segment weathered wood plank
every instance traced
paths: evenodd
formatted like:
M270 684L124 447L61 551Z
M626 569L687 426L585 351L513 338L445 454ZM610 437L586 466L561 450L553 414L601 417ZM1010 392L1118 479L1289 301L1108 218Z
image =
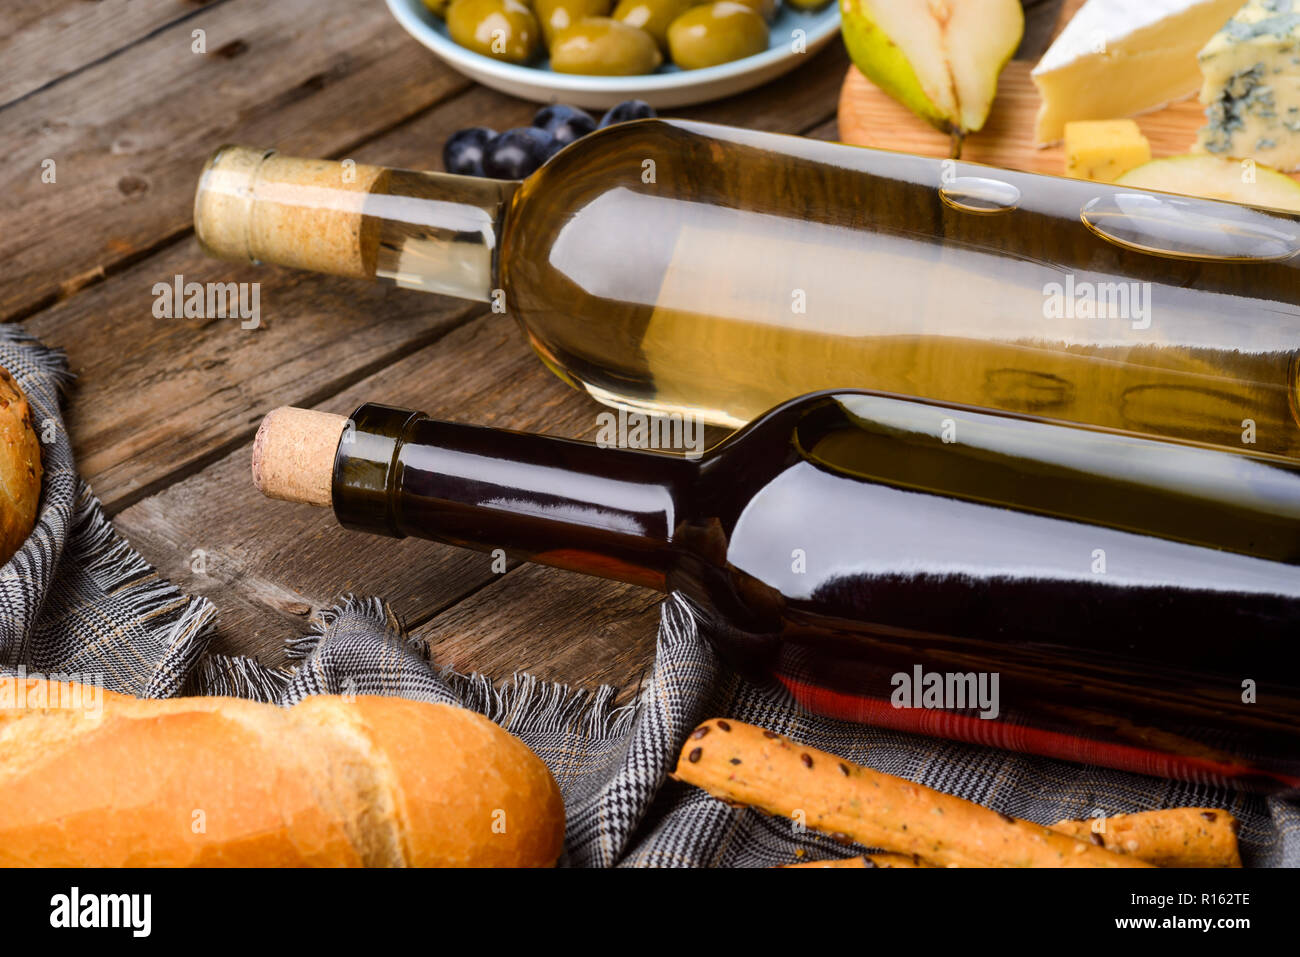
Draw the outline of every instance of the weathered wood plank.
M265 409L288 402L314 401L356 380L360 374L424 344L468 314L463 303L385 287L279 269L233 265L206 260L189 237L34 316L26 325L47 343L67 349L80 381L67 413L79 464L112 513L246 441ZM485 122L504 128L528 122L536 106L477 87L392 130L351 155L359 161L424 168L439 168L442 142L457 128ZM822 55L794 75L797 81L768 93L742 96L691 115L727 119L748 114L751 125L796 132L831 115L826 106L843 65L835 53ZM197 282L259 282L264 327L245 332L235 320L156 319L152 313L154 283L171 283L176 274Z
M588 688L608 683L620 689L619 703L632 699L640 677L653 663L662 593L527 564L508 572L426 623L410 630L412 635L428 645L436 662L463 672L477 671L499 678L524 670L540 678Z
M469 84L404 34L380 3L320 0L305 11L301 4L231 0L163 30L115 56L0 111L0 218L8 227L0 234L0 317L22 316L144 255L189 228L194 181L205 156L224 141L248 141L311 155L333 155L347 150ZM192 52L193 29L205 30L207 53ZM42 182L44 160L55 162L56 182Z
M5 66L0 76L0 107L125 48L161 28L195 14L203 5L220 3L226 0L100 0L94 4L81 0L8 0L0 6L0 62Z
M839 137L838 122L836 118L831 119L818 124L805 132L804 135L811 139L816 139L831 142L840 142Z
M370 369L383 367L468 316L470 305L404 293L388 287L205 260L192 237L103 285L74 298L70 308L40 316L28 326L48 344L66 347L79 381L67 408L67 420L81 470L113 511L247 439L265 406L328 395ZM158 319L152 314L154 282L172 284L178 274L187 282L260 282L261 327L244 330L238 318Z
M384 596L409 623L420 623L495 577L488 556L425 542L392 540L343 531L326 511L263 499L250 483L251 441L213 465L123 511L115 519L117 526L160 571L188 591L210 596L221 610L222 650L259 653L267 661L280 661L282 640L302 631L306 615L332 603L343 592ZM423 409L433 416L575 437L593 433L600 406L566 386L543 368L508 317L485 315L449 333L446 337L318 404L323 410L348 413L365 400ZM200 574L192 567L196 549L203 551L205 568Z
M247 440L263 412L277 404L316 400L353 381L365 370L404 354L468 315L473 304L383 286L283 269L222 263L204 257L191 236L31 318L25 325L45 342L66 349L79 381L66 411L79 467L112 512L179 475ZM487 111L513 125L529 119L533 106L485 90L456 98L352 153L354 159L416 168L439 165L442 141L455 129L480 121ZM245 332L236 320L156 319L152 312L154 282L171 282L177 274L194 281L259 282L264 327Z

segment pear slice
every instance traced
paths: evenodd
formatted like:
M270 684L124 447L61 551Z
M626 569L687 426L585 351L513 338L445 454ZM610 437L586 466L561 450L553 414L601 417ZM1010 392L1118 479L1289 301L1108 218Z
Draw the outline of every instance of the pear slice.
M949 15L945 31L945 47L951 68L960 114L960 123L962 131L978 131L983 127L995 99L1000 74L1019 46L1024 30L1023 8L1019 0L948 0Z
M841 0L842 27L846 46L855 64L871 81L926 121L947 133L958 116L955 93L943 46L943 36L938 22L929 12L927 0Z
M938 129L960 136L983 127L996 93L998 77L1019 44L1025 26L1020 0L840 0L845 42L854 63L875 84Z
M1186 154L1151 161L1129 171L1116 180L1117 185L1156 190L1261 207L1300 212L1300 182L1273 169L1256 163L1251 171L1240 161L1200 154Z

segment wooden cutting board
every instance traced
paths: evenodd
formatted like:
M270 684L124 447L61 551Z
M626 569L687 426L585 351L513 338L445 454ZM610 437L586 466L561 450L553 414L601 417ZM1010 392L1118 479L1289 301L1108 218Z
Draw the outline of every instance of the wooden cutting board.
M1008 63L1000 78L998 94L984 129L965 139L961 159L1021 171L1063 175L1065 166L1063 146L1038 149L1033 140L1033 130L1040 99L1030 76L1033 62L1014 60ZM865 78L855 67L850 67L842 87L838 111L839 137L842 142L942 158L950 155L950 137L932 128ZM1189 152L1205 119L1204 108L1194 94L1185 100L1134 118L1151 144L1153 159ZM1068 0L1062 10L1057 32L1082 4L1079 0Z
M1032 136L1040 99L1030 76L1033 64L1025 61L1011 61L1003 71L993 108L984 129L967 137L962 149L961 159L1017 170L1063 175L1065 163L1062 145L1037 149ZM865 78L854 66L850 68L842 87L838 115L841 142L945 158L950 153L950 137L932 128ZM1205 119L1202 104L1193 96L1158 111L1134 118L1151 143L1154 158L1189 152Z

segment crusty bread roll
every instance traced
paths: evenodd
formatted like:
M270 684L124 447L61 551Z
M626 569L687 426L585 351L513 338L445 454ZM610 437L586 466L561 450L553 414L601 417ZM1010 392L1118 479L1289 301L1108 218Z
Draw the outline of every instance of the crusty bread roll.
M34 527L39 503L42 473L39 441L35 432L31 410L26 397L8 370L0 366L0 564L6 563L21 546Z
M19 707L0 707L0 866L551 866L563 850L564 812L560 793L547 768L523 743L478 714L460 708L387 697L312 697L289 709L231 698L136 699L94 689L103 705L97 708L87 686L0 678L20 685ZM86 693L76 706L67 706L77 691Z

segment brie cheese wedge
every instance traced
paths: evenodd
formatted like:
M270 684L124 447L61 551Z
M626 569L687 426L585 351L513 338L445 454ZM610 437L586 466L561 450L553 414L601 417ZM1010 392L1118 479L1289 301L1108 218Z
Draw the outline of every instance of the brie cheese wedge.
M1088 0L1057 38L1032 73L1042 99L1035 132L1036 143L1043 146L1061 140L1066 122L1081 120L1115 119L1155 109L1194 93L1202 82L1196 54L1242 5L1244 0Z
M1251 159L1283 171L1300 169L1300 0L1250 0L1203 49L1199 58L1204 78L1201 100L1207 107L1208 124L1199 133L1198 148L1221 156Z

